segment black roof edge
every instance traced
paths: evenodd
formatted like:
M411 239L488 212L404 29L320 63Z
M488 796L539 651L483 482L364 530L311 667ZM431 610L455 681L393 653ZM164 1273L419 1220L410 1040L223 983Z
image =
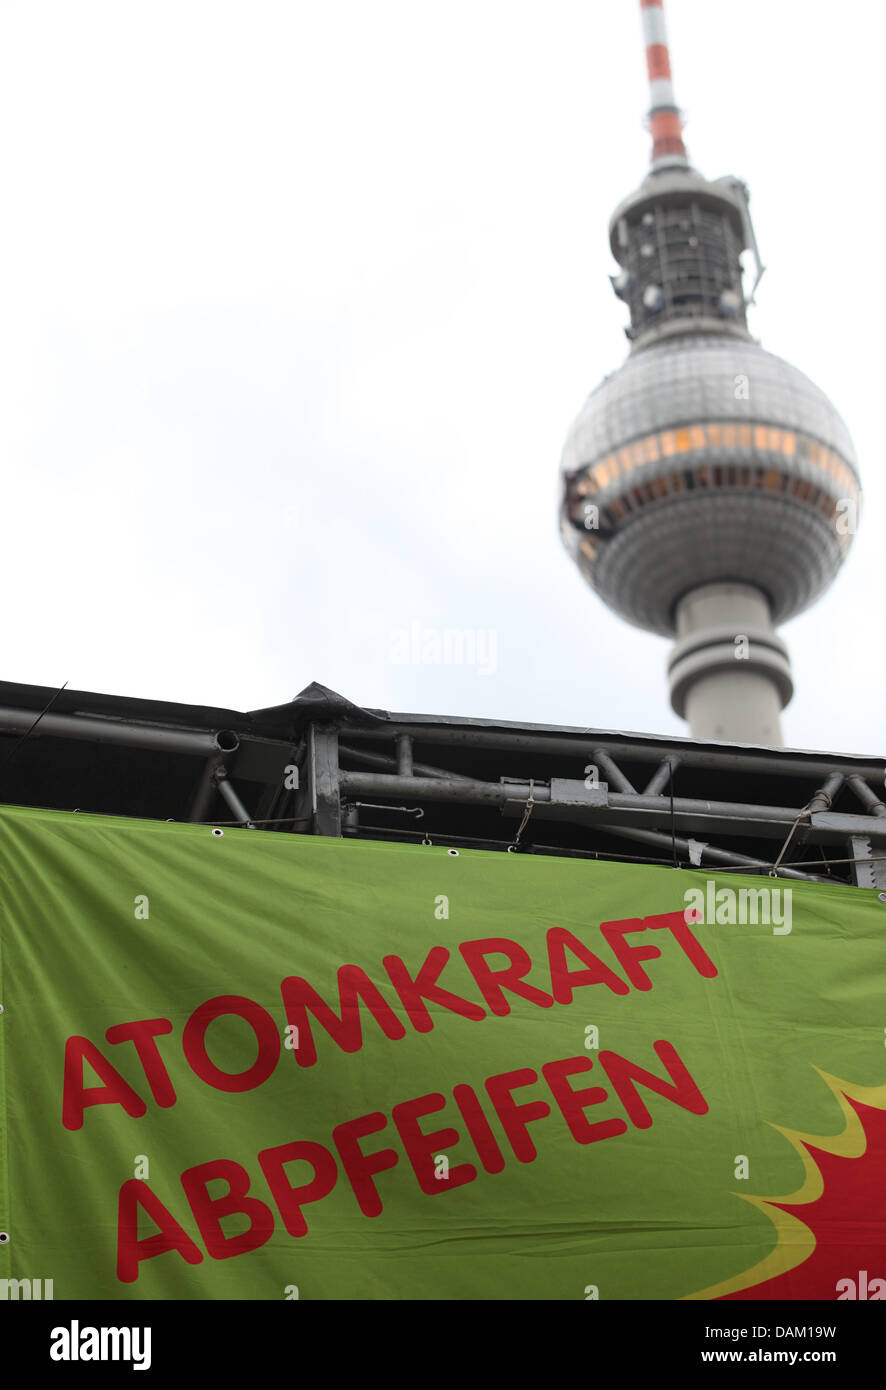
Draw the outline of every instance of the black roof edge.
M764 753L771 758L775 772L781 759L809 758L818 761L832 757L842 763L886 763L885 756L837 753L827 750L806 750L694 740L677 736L588 727L549 725L515 721L396 712L363 707L318 682L312 682L289 702L248 711L140 698L0 681L0 707L34 711L35 717L51 703L54 714L90 716L178 728L210 730L232 729L241 735L290 741L297 740L311 722L326 722L355 730L375 728L385 724L425 729L432 738L434 729L454 728L582 738L592 745L594 740L648 746L653 757L653 750L693 748L747 755Z

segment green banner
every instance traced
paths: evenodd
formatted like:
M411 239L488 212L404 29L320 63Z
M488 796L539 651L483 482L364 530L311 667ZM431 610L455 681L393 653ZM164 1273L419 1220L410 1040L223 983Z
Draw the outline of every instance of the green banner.
M483 1299L882 1298L886 1293L886 994L886 908L874 890L625 864L319 838L8 808L0 816L0 1292L7 1297L98 1299Z

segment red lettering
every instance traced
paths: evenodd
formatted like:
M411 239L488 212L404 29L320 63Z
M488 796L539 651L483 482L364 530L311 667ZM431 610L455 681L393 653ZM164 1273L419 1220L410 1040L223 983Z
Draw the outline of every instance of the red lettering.
M158 1036L173 1032L173 1024L168 1019L149 1019L120 1024L108 1028L105 1034L106 1040L114 1045L127 1041L133 1042L154 1099L158 1106L166 1109L176 1102L176 1093L154 1039Z
M479 1021L486 1017L485 1010L477 1004L438 986L437 981L450 956L450 952L440 945L431 949L417 975L413 976L407 969L402 959L396 955L386 956L382 962L417 1032L430 1032L434 1026L433 1018L423 1001L427 999L439 1006L473 1021Z
M692 933L686 921L685 910L677 912L644 918L644 925L654 929L665 929L670 931L700 975L706 978L715 978L718 973L716 966Z
M287 1230L294 1238L307 1235L308 1227L302 1212L303 1205L320 1200L331 1192L337 1181L337 1167L334 1157L325 1147L312 1141L295 1141L288 1144L261 1151L258 1160ZM308 1183L295 1187L291 1185L285 1171L285 1164L296 1161L305 1161L313 1167L314 1176Z
M363 1045L359 999L363 999L385 1036L393 1040L405 1037L406 1029L378 988L362 969L353 965L345 965L338 970L340 1018L304 978L290 977L282 981L281 990L288 1023L298 1029L299 1046L294 1050L297 1063L304 1068L314 1065L317 1059L316 1047L308 1017L309 1010L342 1051L349 1053L359 1052Z
M363 1215L374 1217L382 1213L383 1205L373 1180L374 1174L395 1167L399 1160L396 1150L384 1149L372 1155L365 1155L360 1148L358 1139L384 1130L387 1125L387 1118L379 1111L336 1126L333 1132L333 1139Z
M708 1110L707 1103L672 1045L666 1041L658 1041L653 1044L655 1052L664 1063L674 1084L670 1085L662 1079L632 1063L617 1053L605 1051L600 1053L599 1061L613 1085L632 1122L637 1128L644 1129L653 1125L652 1116L636 1090L635 1081L639 1082L648 1089L694 1114L705 1114Z
M273 1216L269 1207L257 1198L247 1196L250 1185L249 1173L234 1160L218 1159L192 1167L181 1174L181 1182L210 1256L219 1260L233 1257L257 1249L269 1240L274 1230ZM239 1234L226 1237L221 1226L221 1217L245 1214L249 1219L249 1229ZM215 1198L209 1196L208 1183L219 1179L228 1183L228 1192Z
M203 1253L144 1181L129 1178L121 1187L118 1199L117 1277L121 1283L132 1283L138 1278L140 1262L174 1249L190 1264L195 1265L203 1261ZM147 1213L160 1229L152 1236L138 1240L139 1207Z
M487 1173L494 1174L502 1171L505 1165L503 1156L477 1096L472 1087L466 1084L459 1084L454 1087L453 1096L476 1148L482 1164Z
M592 1059L580 1056L547 1064L542 1067L542 1072L566 1121L573 1138L580 1144L587 1144L618 1135L627 1131L627 1124L621 1118L612 1118L591 1124L583 1113L588 1106L599 1104L607 1099L607 1091L601 1087L595 1086L573 1091L567 1079L571 1075L590 1071L593 1066Z
M544 1101L533 1101L523 1105L516 1105L511 1094L512 1090L524 1087L538 1081L538 1074L533 1069L525 1068L490 1077L486 1082L486 1088L517 1159L522 1162L532 1162L537 1156L537 1151L527 1129L527 1123L551 1115L550 1106Z
M130 1117L140 1117L146 1113L147 1105L137 1093L89 1039L76 1035L68 1038L65 1045L62 1122L67 1130L79 1130L82 1126L85 1109L94 1105L119 1104ZM83 1061L88 1063L104 1084L90 1087L84 1086Z
M613 922L602 923L600 929L625 971L632 985L640 991L652 990L652 982L640 966L634 962L660 957L661 953L658 947L650 945L644 946L631 946L624 941L625 935L646 931L646 924L638 918Z
M521 983L532 968L532 962L527 950L507 938L490 938L462 943L459 949L492 1013L499 1016L510 1014L510 1005L504 997L504 987L529 1002L547 1008L553 1006L554 1000L552 996L527 983ZM508 966L494 971L487 963L485 957L493 954L502 954L508 958Z
M473 1181L477 1175L477 1169L469 1164L460 1164L451 1168L446 1179L436 1176L435 1155L458 1142L459 1136L456 1130L448 1128L425 1135L418 1124L419 1117L438 1112L445 1108L447 1102L443 1094L433 1093L394 1106L391 1113L422 1191L428 1195L436 1195L441 1192Z
M624 995L630 993L630 987L572 933L565 928L555 927L547 932L547 943L552 993L557 1004L572 1004L575 989L603 983L615 994ZM569 971L566 960L567 950L584 962L586 969Z
M274 1071L279 1057L281 1042L276 1023L270 1014L255 1001L238 995L223 995L210 999L196 1009L185 1025L182 1038L182 1046L189 1065L199 1078L215 1089L232 1093L240 1093L254 1089L264 1083ZM223 1071L208 1058L205 1045L205 1034L210 1024L218 1018L229 1014L242 1018L253 1028L258 1044L257 1060L243 1072L231 1074Z

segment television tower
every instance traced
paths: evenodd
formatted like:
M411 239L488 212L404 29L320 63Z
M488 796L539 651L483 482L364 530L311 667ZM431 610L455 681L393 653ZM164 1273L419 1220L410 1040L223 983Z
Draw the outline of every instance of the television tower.
M640 187L619 205L609 223L610 246L621 271L611 278L615 293L630 307L629 358L592 392L570 430L563 453L561 523L565 543L588 583L612 609L637 627L676 638L668 664L671 704L697 738L781 746L780 713L794 693L788 651L774 628L807 608L831 584L852 542L861 497L855 452L847 427L825 394L794 366L764 350L747 329L747 311L763 273L744 184L733 176L709 181L690 166L673 88L663 0L640 0L651 94L652 168ZM741 257L747 250L753 259L754 279L746 294Z

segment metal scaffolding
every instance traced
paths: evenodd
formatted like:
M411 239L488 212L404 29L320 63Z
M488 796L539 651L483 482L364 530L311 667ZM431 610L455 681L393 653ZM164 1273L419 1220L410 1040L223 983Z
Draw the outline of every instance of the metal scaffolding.
M252 830L471 846L496 851L665 863L886 889L886 759L712 743L603 731L406 714L360 708L317 683L286 704L247 713L6 684L0 687L0 801L66 810L244 826Z

